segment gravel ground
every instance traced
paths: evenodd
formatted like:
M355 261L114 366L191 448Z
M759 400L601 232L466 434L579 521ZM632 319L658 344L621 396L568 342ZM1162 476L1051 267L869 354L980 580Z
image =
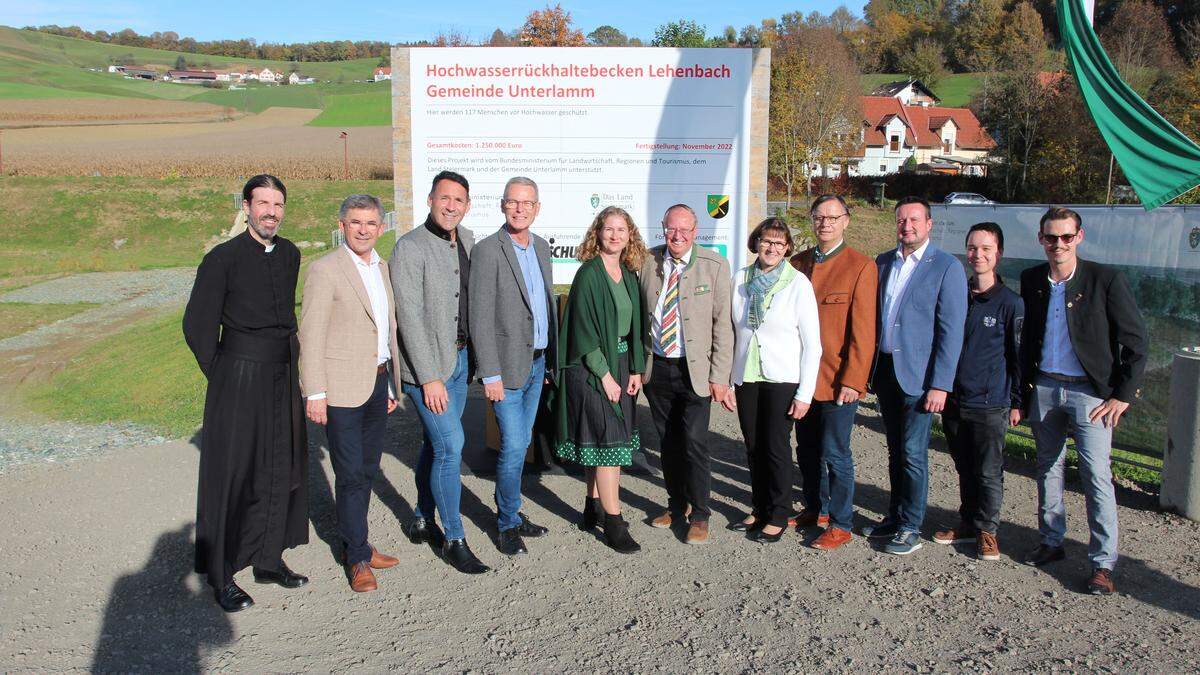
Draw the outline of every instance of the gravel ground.
M0 341L0 354L44 349L54 342L82 334L89 335L123 326L129 318L146 312L183 305L189 296L195 273L194 267L130 272L103 272L74 275L29 286L0 295L0 302L17 302L39 304L97 303L103 305L51 324Z
M288 565L311 576L312 584L296 591L252 584L248 570L238 577L259 604L244 613L224 615L190 568L197 451L185 441L118 450L87 461L19 466L0 477L0 587L0 671L78 670L168 672L204 669L251 671L627 672L940 671L1196 672L1200 667L1195 642L1200 629L1200 525L1155 510L1152 497L1118 488L1122 536L1117 595L1101 599L1078 592L1088 572L1083 499L1076 480L1070 483L1068 559L1039 571L1016 562L1036 542L1036 489L1026 463L1010 462L1000 536L1002 561L977 562L968 549L933 544L901 559L875 551L860 537L833 554L806 547L817 532L791 533L780 543L763 547L722 528L741 516L749 499L744 457L733 415L713 411L714 507L712 542L703 548L684 545L681 531L657 531L640 522L666 499L660 477L625 477L622 498L642 553L621 557L575 526L583 489L578 477L561 473L526 477L524 512L551 530L545 538L529 540L530 555L509 559L495 551L491 477L465 472L463 509L469 542L493 571L476 577L461 576L400 533L415 498L412 473L420 426L412 411L400 411L388 423L393 446L385 455L370 514L373 545L402 559L398 567L379 572L379 592L352 594L332 551L336 543L329 465L320 428L311 431L310 508L312 543L287 553ZM887 504L886 458L878 416L864 407L855 434L857 525L873 521ZM955 518L957 485L950 459L939 447L931 455L930 505L925 534ZM482 436L477 397L468 412L470 439ZM645 406L639 409L645 439L655 445Z

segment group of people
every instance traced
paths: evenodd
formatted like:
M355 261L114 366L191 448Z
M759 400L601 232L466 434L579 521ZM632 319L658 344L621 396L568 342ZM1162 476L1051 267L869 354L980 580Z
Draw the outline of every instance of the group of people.
M621 554L639 551L620 506L620 474L641 451L635 401L644 393L657 432L667 504L648 521L655 528L686 527L686 544L709 542L711 474L708 431L712 404L736 412L746 447L752 498L747 515L727 527L761 543L779 542L790 528L823 527L811 546L832 551L852 540L854 469L851 437L859 401L874 391L886 430L891 498L883 520L859 531L893 555L919 550L928 490L928 451L933 415L939 412L960 479L960 523L933 534L939 544L975 542L979 559L998 560L1005 429L1027 418L1036 438L1040 544L1024 561L1039 566L1065 558L1064 462L1068 435L1075 436L1090 524L1088 591L1111 594L1117 544L1116 506L1109 464L1112 430L1137 394L1147 351L1146 331L1128 285L1117 270L1077 258L1085 233L1078 213L1053 207L1041 219L1038 236L1048 261L1022 273L1020 295L1005 286L997 271L1005 236L996 223L976 223L965 239L967 267L928 241L933 224L928 202L905 197L895 207L898 246L872 260L845 243L851 208L837 194L818 197L809 211L816 244L800 252L787 222L771 217L754 227L746 242L755 262L733 274L725 257L695 242L699 219L688 204L672 205L661 219L664 244L648 249L631 215L614 205L598 212L576 252L580 264L561 314L553 291L549 244L530 230L541 209L537 183L521 176L507 181L500 204L504 225L479 242L461 223L471 206L469 182L447 170L432 181L427 220L400 237L386 263L373 250L383 228L383 208L375 196L351 195L337 214L345 244L310 264L298 323L293 310L300 252L278 234L287 192L275 176L254 176L242 190L248 230L205 255L183 319L184 334L209 382L202 429L195 570L206 574L221 608L234 612L254 603L232 576L249 565L257 582L297 587L308 581L283 563L282 551L307 542L305 418L326 427L347 579L355 592L376 589L375 571L398 563L369 544L366 510L385 440L385 422L404 394L424 426L415 469L417 503L404 532L413 543L429 543L458 571L473 575L490 569L467 546L460 511L463 416L469 384L479 380L501 432L495 483L498 550L511 556L528 552L526 540L548 533L521 512L521 476L539 409L548 406L557 457L585 468L586 492L580 523ZM804 507L792 512L793 470L800 468Z

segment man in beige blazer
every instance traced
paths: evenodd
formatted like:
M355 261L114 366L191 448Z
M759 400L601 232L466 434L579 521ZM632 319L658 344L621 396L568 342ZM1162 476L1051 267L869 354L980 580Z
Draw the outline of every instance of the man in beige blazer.
M399 560L378 552L368 543L367 517L372 481L378 471L385 438L386 416L397 407L397 327L387 265L373 249L383 229L383 208L378 198L368 195L352 195L343 201L337 221L346 243L314 262L307 270L299 331L301 351L299 361L301 389L306 398L307 418L326 427L330 456L335 474L335 496L339 535L343 538L346 570L352 589L357 592L374 591L378 585L371 570L393 567Z
M639 275L648 332L644 343L651 352L643 379L644 389L660 440L662 467L668 495L667 509L650 521L653 527L670 528L677 518L689 520L687 544L707 543L711 473L707 438L711 400L724 401L729 386L735 339L731 319L731 273L727 259L712 250L694 244L697 228L696 213L684 203L667 208L662 224L666 243L651 249Z

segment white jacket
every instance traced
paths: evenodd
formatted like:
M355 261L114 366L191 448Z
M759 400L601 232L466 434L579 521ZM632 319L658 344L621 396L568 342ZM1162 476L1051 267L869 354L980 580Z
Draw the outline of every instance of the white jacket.
M822 351L818 312L813 288L809 279L802 273L795 271L785 259L779 264L788 265L794 275L785 287L780 289L772 296L763 321L757 331L752 331L747 323L750 300L746 284L748 267L737 272L732 298L732 314L736 339L732 378L734 385L742 385L751 338L757 334L762 376L767 380L780 383L799 383L794 398L804 403L810 403L815 389Z

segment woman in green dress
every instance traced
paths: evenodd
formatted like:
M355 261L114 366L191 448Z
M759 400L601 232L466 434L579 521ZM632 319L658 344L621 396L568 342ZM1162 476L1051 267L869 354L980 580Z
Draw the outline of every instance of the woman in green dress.
M581 527L590 530L602 521L606 543L620 553L633 553L641 549L628 533L628 524L622 519L619 498L620 467L631 465L632 452L641 445L635 421L636 401L645 367L641 303L635 274L647 252L637 228L628 213L617 207L607 207L596 216L576 254L582 264L576 273L563 315L558 346L558 369L562 384L554 403L558 431L557 456L585 466L588 490Z

